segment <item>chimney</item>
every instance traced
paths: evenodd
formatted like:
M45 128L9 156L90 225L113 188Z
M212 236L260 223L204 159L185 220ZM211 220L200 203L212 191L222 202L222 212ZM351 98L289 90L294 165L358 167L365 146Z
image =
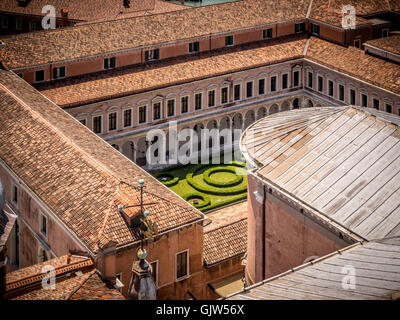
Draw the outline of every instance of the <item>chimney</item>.
M68 9L66 9L62 8L61 11L62 23L62 27L64 27L68 26L69 22L68 24L68 11L69 13Z
M71 261L71 256L73 255L69 252L67 256L67 265L69 265Z

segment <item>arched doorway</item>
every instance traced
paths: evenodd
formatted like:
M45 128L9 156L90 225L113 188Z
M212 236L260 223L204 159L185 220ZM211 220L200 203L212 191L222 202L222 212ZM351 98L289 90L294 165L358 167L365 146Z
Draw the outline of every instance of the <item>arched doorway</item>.
M147 162L146 159L146 155L148 144L145 137L143 137L139 139L137 144L136 163L140 166L145 166Z
M281 111L289 111L290 109L290 105L289 101L284 101L281 106Z
M293 105L293 109L299 109L300 105L299 99L297 97L295 100L294 98Z
M246 128L252 124L253 122L254 124L255 118L255 114L254 110L250 110L246 112L245 117L245 128Z
M126 141L122 146L122 153L128 158L132 161L135 162L135 146L133 141Z
M279 106L277 104L274 104L270 107L269 112L270 116L271 114L278 113L279 111Z
M258 120L265 117L266 115L267 117L267 111L265 107L262 107L258 109L257 114L257 120Z

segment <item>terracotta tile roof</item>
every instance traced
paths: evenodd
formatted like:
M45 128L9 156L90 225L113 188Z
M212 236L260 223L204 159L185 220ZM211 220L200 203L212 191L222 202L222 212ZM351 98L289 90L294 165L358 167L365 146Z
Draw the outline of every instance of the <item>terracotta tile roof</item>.
M306 41L304 37L289 37L284 40L280 39L272 42L267 46L206 57L201 59L181 62L175 64L156 67L149 69L137 69L133 68L99 75L86 76L80 79L67 80L56 85L47 84L37 87L44 95L62 107L76 106L142 92L173 85L189 82L196 80L277 63L303 57L303 51ZM307 50L306 58L324 65L341 72L355 77L395 93L400 93L400 66L369 55L358 49L351 47L346 48L318 38L312 37Z
M400 35L396 35L392 36L373 40L371 40L364 43L366 44L394 54L400 55Z
M97 242L107 243L102 237L116 241L118 246L135 240L128 229L124 220L117 210L114 202L125 192L129 205L135 201L133 189L137 182L141 178L146 179L145 191L154 195L161 204L158 209L150 219L159 224L161 232L173 227L203 219L204 215L135 164L126 158L114 148L48 100L16 75L0 69L0 145L0 158L48 207L65 226L93 252L97 249ZM176 210L179 205L182 209Z
M383 300L395 300L400 290L400 237L366 243L361 243L345 248L301 266L246 288L241 291L229 296L229 300ZM354 288L346 288L343 284L343 275L345 271L350 272L349 266L353 267L356 272L356 282Z
M237 256L246 252L247 248L247 218L245 218L224 226L209 231L204 234L204 265L209 266Z
M257 175L269 185L280 190L305 209L306 214L312 212L335 224L337 229L353 238L372 240L395 236L400 236L400 199L397 188L400 184L400 117L381 111L359 107L326 107L322 108L308 108L271 115L256 122L247 129L242 138L242 149L249 160L253 160L258 163Z
M87 0L83 1L79 0L33 0L25 7L20 7L17 0L2 0L0 3L0 11L18 14L28 15L43 16L42 8L47 5L53 5L56 9L56 16L61 19L61 9L68 9L68 18L72 20L90 21L105 20L111 20L125 18L131 16L160 13L170 11L186 9L187 7L160 0L131 0L130 8L125 8L123 4L123 0Z
M91 259L72 255L70 263L67 265L67 255L57 258L35 265L6 274L6 296L16 300L124 300L124 296L116 290L108 288L99 275L97 271L94 267ZM42 267L49 264L55 268L56 276L56 289L52 290L43 289L41 284L42 280L48 273L42 273Z
M367 54L364 51L351 47L346 48L312 36L306 54L306 58L329 67L335 70L362 80L395 93L400 94L400 65L385 61Z
M139 71L131 69L99 75L86 76L78 80L67 80L56 87L43 86L39 89L44 95L57 104L62 107L82 104L145 91L160 87L168 86L176 84L190 82L196 79L201 79L267 65L302 57L302 53L306 42L305 36L277 40L264 47L211 56L207 57Z
M11 69L82 58L146 46L197 37L207 36L213 34L232 31L264 25L270 23L305 18L308 6L309 0L244 0L224 4L194 8L152 15L99 23L93 23L50 31L36 32L17 35L4 39L5 45L0 50L0 55L6 68Z

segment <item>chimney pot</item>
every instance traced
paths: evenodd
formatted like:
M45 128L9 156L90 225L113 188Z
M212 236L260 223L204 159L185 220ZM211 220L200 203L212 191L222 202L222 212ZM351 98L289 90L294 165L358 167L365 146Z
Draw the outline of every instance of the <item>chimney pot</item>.
M71 258L71 253L68 253L67 258L67 264L70 264Z

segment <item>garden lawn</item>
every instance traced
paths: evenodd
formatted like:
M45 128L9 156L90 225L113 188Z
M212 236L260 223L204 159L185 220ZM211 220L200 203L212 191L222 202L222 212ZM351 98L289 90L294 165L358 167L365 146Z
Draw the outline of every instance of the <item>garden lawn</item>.
M176 193L203 212L245 199L247 196L247 173L245 163L237 162L234 164L211 165L193 165L179 166L163 170L150 172L160 181L165 184ZM214 170L209 175L209 180L214 184L211 185L204 180L203 173L210 168L217 168L228 169L225 171ZM188 182L187 177L192 172L192 183ZM202 191L194 189L193 185L201 187ZM225 195L226 192L232 192L236 194ZM238 176L242 176L242 179L237 179ZM176 178L180 179L176 182Z

